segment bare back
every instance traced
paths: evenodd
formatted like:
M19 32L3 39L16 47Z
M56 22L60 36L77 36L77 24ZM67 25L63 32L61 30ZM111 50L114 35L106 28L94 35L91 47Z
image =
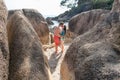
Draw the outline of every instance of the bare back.
M55 27L54 30L54 35L61 37L60 36L60 28L59 27Z

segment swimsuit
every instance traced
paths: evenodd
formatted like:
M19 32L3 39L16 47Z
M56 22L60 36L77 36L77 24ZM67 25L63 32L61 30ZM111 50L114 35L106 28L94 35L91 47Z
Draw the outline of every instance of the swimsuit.
M60 45L60 37L55 35L54 36L54 41L57 46Z

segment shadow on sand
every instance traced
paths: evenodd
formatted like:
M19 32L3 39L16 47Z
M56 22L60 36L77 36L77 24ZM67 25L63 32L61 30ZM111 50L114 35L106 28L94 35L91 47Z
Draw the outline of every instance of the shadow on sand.
M50 67L50 68L52 74L55 70L58 64L60 57L61 59L62 53L59 53L55 54L57 53L52 53L52 54L48 62Z

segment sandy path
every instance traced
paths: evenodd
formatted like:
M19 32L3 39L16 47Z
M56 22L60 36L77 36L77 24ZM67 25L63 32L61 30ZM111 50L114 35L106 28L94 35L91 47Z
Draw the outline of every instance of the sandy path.
M66 51L69 46L69 44L65 44L65 49L64 53L59 52L62 50L59 48L59 51L57 56L54 52L56 50L54 48L48 49L45 51L45 54L48 58L48 63L49 63L52 75L52 80L60 80L60 69L61 63L64 57Z

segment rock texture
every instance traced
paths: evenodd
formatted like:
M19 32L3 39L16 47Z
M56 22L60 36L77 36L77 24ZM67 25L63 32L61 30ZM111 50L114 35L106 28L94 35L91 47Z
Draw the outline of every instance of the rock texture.
M49 26L50 25L54 25L54 23L53 23L51 18L49 17L47 17L46 20Z
M79 35L72 32L68 29L67 30L65 36L64 44L65 43L71 43L73 40L74 39Z
M120 7L119 2L120 4L120 0L115 0L114 4L113 2L113 7L111 12L120 12L120 8L118 7Z
M9 15L8 19L17 11L21 11L21 13L23 13L28 19L31 23L33 27L37 33L41 42L43 43L41 44L47 44L49 41L49 30L48 25L46 21L42 15L36 10L32 9L24 9L20 10L13 10L9 11Z
M105 14L109 12L108 10L96 9L98 10L93 10L81 13L71 18L69 22L69 27L70 31L71 31L75 33L80 35L81 34L85 33L86 32L95 26L103 17L100 16L103 14Z
M17 11L9 20L7 25L8 33L8 37L10 48L10 61L9 70L10 68L9 80L50 80L50 73L48 64L46 59L43 53L42 46L39 40L39 38L37 34L28 20L20 11Z
M118 6L120 5L120 1L116 0L114 0L114 4L113 8L110 13L103 15L104 17L104 19L103 19L99 22L91 29L87 32L80 36L76 38L70 46L66 53L66 54L61 66L61 80L120 80L120 18L119 20L120 16L119 9L120 7L116 7L118 8L114 10L114 6ZM115 5L116 1L118 3Z
M9 54L8 43L7 39L8 41L7 34L6 25L8 12L3 0L0 0L0 80L8 80L8 76L9 72L8 74L9 59Z
M24 15L29 19L35 30L40 38L40 40L43 44L47 44L49 41L49 30L48 25L45 19L44 18L38 11L30 9L29 10L27 9L23 9Z

